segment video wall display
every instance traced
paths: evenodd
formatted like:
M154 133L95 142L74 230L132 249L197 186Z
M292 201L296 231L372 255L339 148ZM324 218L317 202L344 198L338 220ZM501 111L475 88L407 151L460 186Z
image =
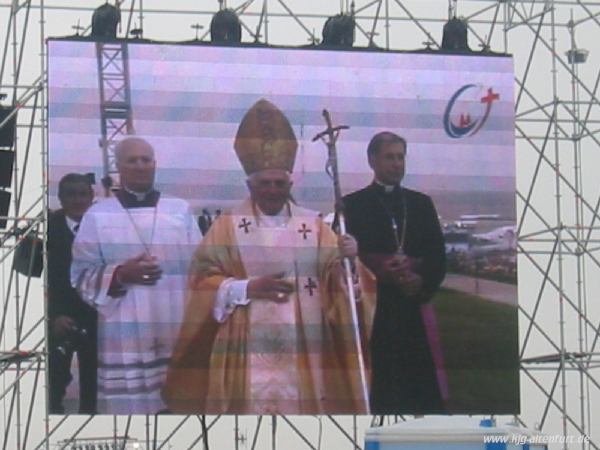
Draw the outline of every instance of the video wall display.
M513 67L512 57L340 50L49 40L49 152L48 289L49 413L54 414L403 414L515 413L519 411ZM342 228L352 237L338 237Z

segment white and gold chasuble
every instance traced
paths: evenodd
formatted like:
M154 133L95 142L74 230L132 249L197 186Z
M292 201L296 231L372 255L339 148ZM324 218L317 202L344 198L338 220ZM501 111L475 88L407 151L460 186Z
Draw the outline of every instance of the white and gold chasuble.
M162 396L172 412L192 414L361 414L367 411L357 361L357 345L349 309L347 289L343 283L336 235L314 212L291 204L279 216L269 217L258 213L248 200L229 214L223 215L213 224L197 250L192 265L186 310ZM280 273L295 287L286 302L253 299L249 303L233 286L230 293L236 307L228 309L226 316L217 315L219 292L228 292L233 282ZM363 311L361 325L365 349L374 302L360 301Z
M283 273L285 280L290 282L295 288L287 301L282 302L254 299L247 305L250 324L247 345L249 364L250 401L253 405L252 414L280 414L298 410L297 404L300 400L300 358L305 357L309 358L310 373L317 395L321 397L323 387L320 345L324 340L321 323L323 314L320 300L318 267L319 255L319 218L316 212L293 205L285 208L279 216L255 215L248 202L232 215L237 243L242 261L249 278Z

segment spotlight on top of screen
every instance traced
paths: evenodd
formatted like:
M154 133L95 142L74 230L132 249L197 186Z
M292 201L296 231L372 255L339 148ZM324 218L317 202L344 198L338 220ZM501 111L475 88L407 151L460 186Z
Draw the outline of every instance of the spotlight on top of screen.
M338 14L327 19L323 27L322 36L322 45L327 46L332 46L346 48L352 48L354 41L355 21L352 15L346 14Z
M464 52L470 52L471 50L468 45L467 35L468 29L467 22L453 16L444 26L443 31L443 36L441 48L442 50Z
M119 8L107 2L96 8L92 16L92 29L91 36L99 38L116 38L117 27L121 20L121 14Z
M214 15L211 21L210 27L211 41L214 43L241 43L241 23L236 13L231 9L222 9Z

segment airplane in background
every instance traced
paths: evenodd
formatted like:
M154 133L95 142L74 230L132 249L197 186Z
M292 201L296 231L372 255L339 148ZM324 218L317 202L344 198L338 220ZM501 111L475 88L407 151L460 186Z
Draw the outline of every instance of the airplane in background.
M477 252L481 252L486 253L492 251L501 251L516 250L517 246L517 242L516 225L506 225L508 226L503 226L486 233L474 234L472 235L473 241L473 245Z
M472 221L493 220L500 220L501 218L499 214L466 214L460 216L460 220L463 221Z

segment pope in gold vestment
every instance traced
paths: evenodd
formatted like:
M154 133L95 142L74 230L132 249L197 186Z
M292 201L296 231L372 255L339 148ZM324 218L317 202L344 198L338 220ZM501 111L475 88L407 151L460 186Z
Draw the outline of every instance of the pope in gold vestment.
M336 236L314 212L290 204L290 218L280 225L257 223L247 201L234 214L221 216L213 225L196 253L184 323L176 346L163 395L169 408L176 413L303 414L366 413L366 408L360 385L357 355L345 286L342 282ZM283 271L296 287L288 301L280 303L264 300L252 300L247 306L237 307L222 324L213 315L214 298L225 281L232 278L245 279L274 271ZM239 226L250 222L247 233ZM364 311L361 317L370 317L370 312Z
M364 299L358 302L361 343L355 337L346 286L343 280L340 255L348 256L341 239L322 221L317 212L297 206L290 198L291 174L296 148L295 137L285 117L273 104L261 99L246 115L238 132L235 147L247 175L250 197L230 213L221 215L211 227L195 254L191 270L186 311L163 391L163 398L173 413L248 414L367 414L367 402L361 384L358 359L359 344L365 350L372 316L372 303Z

